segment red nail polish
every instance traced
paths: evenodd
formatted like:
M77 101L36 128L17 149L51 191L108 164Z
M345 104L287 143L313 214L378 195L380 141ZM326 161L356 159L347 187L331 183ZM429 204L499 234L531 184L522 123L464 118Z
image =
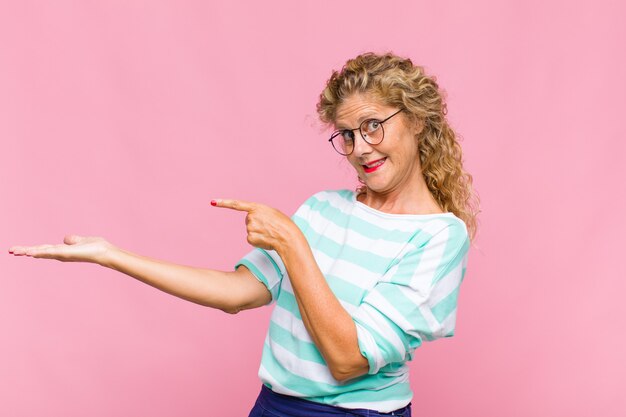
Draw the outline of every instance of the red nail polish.
M216 206L217 205L217 201L215 200L211 200L210 204L213 206Z

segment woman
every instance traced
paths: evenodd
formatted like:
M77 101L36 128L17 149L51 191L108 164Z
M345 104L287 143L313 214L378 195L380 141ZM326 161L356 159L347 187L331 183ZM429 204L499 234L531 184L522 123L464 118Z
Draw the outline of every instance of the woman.
M291 219L276 209L257 203L232 200L213 200L211 205L247 212L248 243L256 247L239 261L232 273L164 263L125 251L98 237L66 236L63 245L17 246L10 249L13 254L67 261L93 262L119 271L176 296L231 313L276 302L265 343L259 375L264 385L250 416L395 415L411 416L411 395L407 362L424 340L453 336L458 292L465 270L470 239L475 235L476 224L471 176L463 170L461 149L446 119L446 106L435 80L409 60L389 54L381 55L367 53L348 61L341 71L333 73L321 95L317 110L322 121L336 128L329 141L335 150L346 157L357 173L361 186L358 190L322 191L307 199Z

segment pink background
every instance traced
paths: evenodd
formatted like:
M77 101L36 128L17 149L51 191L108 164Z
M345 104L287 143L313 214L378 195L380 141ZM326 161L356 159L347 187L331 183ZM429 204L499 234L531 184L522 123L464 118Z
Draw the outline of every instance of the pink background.
M473 249L460 298L456 336L423 346L411 366L416 416L621 416L626 414L625 255L624 125L626 9L620 1L567 2L415 2L329 1L300 2L110 1L2 1L0 5L0 245L5 252L0 258L0 416L245 416L261 387L256 374L270 311L268 307L231 316L180 300L111 270L92 265L13 257L5 251L11 246L61 242L65 234L99 235L128 250L177 263L228 270L248 249L242 214L210 208L211 198L241 198L270 204L290 214L307 196L322 189L355 187L351 167L330 149L315 113L316 99L331 71L359 52L391 50L426 66L448 92L450 120L463 137L465 159L482 199L481 228Z

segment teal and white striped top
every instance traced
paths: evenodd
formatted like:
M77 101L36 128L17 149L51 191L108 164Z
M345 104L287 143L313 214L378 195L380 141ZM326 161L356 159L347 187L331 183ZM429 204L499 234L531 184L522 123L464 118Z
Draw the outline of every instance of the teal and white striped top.
M357 201L354 190L321 191L307 199L292 217L307 239L315 258L331 289L355 322L360 350L369 363L369 373L342 383L335 380L304 326L284 264L276 252L255 248L235 265L245 265L270 291L275 306L266 338L259 373L261 381L275 392L346 408L366 408L387 412L406 406L414 397L409 384L408 367L406 363L424 340L428 341L454 335L458 291L466 269L469 240L465 223L451 213L420 215L383 213Z

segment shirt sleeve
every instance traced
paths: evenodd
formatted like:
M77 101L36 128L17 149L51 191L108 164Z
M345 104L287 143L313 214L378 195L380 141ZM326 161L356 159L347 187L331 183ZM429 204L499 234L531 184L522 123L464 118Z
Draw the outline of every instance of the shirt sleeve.
M424 340L430 341L443 337L450 337L454 334L458 293L465 271L469 246L469 238L464 224L457 223L450 225L430 238L425 244L407 251L385 274L382 278L365 297L353 316L356 325L359 347L369 364L369 374L375 374L386 365L411 360L415 349L421 345Z
M286 272L286 268L282 260L277 252L273 250L266 250L259 248L254 248L235 264L235 269L241 265L247 267L257 279L267 287L271 295L271 299L268 305L274 303L279 296L282 280ZM304 233L308 228L308 224L310 209L316 200L316 194L305 201L297 210L291 218L294 222Z

